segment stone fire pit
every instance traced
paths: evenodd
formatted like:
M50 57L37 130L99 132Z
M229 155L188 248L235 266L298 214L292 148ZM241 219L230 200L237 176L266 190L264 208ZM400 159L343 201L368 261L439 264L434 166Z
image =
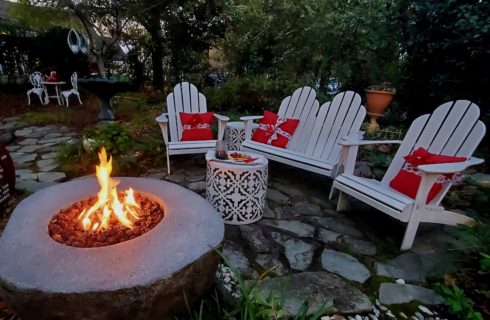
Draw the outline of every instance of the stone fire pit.
M23 200L14 211L0 239L0 294L23 320L34 319L165 319L175 312L184 308L183 290L189 300L196 300L212 283L219 259L212 249L221 244L224 234L224 227L221 217L210 204L197 194L174 184L159 180L136 178L119 178L122 188L132 187L138 192L161 204L165 212L165 217L154 229L132 240L105 247L81 248L66 246L56 242L49 236L47 227L50 220L59 210L96 193L99 187L96 178L59 184L42 190Z

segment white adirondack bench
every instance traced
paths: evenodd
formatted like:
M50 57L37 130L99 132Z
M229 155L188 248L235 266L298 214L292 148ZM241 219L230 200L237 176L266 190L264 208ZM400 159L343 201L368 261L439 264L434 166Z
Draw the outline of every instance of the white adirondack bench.
M332 101L324 103L320 108L315 92L311 87L303 87L294 91L293 95L284 98L278 112L279 117L300 119L299 124L286 149L280 148L251 140L253 120L261 119L263 116L247 116L239 118L244 121L245 131L245 140L241 146L242 150L261 154L271 160L277 161L309 171L332 177L336 175L335 174L341 148L338 142L345 136L357 133L364 119L366 112L365 108L361 104L361 97L353 91L342 92L336 95Z
M482 163L482 159L470 157L485 134L486 129L484 123L478 120L479 116L479 107L468 100L459 100L445 103L438 107L433 113L420 116L411 125L403 141L366 141L345 140L342 144L344 149L342 163L345 172L335 178L330 195L331 199L336 189L341 191L336 210L346 210L347 204L344 193L362 201L398 220L407 223L407 225L401 246L401 250L407 250L411 248L419 225L422 222L452 225L472 223L472 219L464 215L444 210L440 203L451 186L450 182L445 183L440 192L427 205L426 202L430 188L441 174L460 172L470 166ZM415 199L409 197L392 189L389 184L405 163L404 156L409 155L420 146L432 153L470 158L464 162L442 164L418 165L418 170L423 173L421 182ZM394 158L381 181L363 178L353 175L355 161L357 154L358 146L376 143L391 143L401 143Z
M215 148L216 140L186 141L180 141L183 132L180 116L180 112L191 113L203 113L207 112L207 105L205 96L197 90L196 86L187 82L183 82L178 84L174 87L174 91L167 96L167 113L163 113L156 118L161 130L166 147L167 169L170 174L170 155L181 154L188 154L205 153L209 150ZM213 115L218 121L218 139L222 140L226 123L230 120L226 116L215 114ZM170 130L170 140L168 133Z

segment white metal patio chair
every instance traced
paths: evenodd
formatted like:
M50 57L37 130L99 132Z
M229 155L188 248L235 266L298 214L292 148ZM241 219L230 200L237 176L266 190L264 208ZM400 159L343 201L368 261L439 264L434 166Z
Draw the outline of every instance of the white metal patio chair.
M170 155L181 154L190 154L205 153L209 150L215 148L216 140L181 141L183 129L180 117L180 112L199 114L207 112L207 105L205 96L197 90L196 86L188 82L181 82L175 86L173 92L167 96L167 113L163 113L155 119L158 123L160 127L166 147L167 169L170 174ZM215 114L214 115L218 122L218 139L222 141L226 124L230 120L226 116Z
M43 80L43 76L40 72L36 71L30 75L29 80L33 87L27 91L28 105L32 104L31 103L30 95L33 93L37 95L39 97L41 104L45 105L49 102L48 99L48 94L46 89L41 83Z
M72 89L63 91L62 90L61 95L63 98L63 102L67 105L65 106L69 107L69 98L71 94L76 95L78 99L80 104L83 105L82 101L81 101L79 92L78 91L77 78L77 74L75 71L71 76L70 80L72 85Z
M473 165L480 164L484 160L470 157L485 134L486 129L484 123L478 119L480 111L477 105L467 100L459 100L445 103L435 109L433 113L419 116L411 125L403 141L356 141L352 139L343 141L342 164L345 172L335 178L330 195L331 199L336 189L341 190L336 211L345 210L348 204L344 194L347 194L377 209L390 216L407 224L400 250L407 250L412 247L419 224L423 222L452 225L473 223L473 219L461 214L445 210L440 203L452 184L449 180L444 182L440 191L428 202L429 192L435 182L445 174L460 172ZM421 146L433 154L463 157L468 159L463 162L420 165L416 167L421 175L421 180L414 199L399 192L390 187L390 182L405 165L404 157L410 154ZM401 143L400 147L381 181L359 177L353 174L355 162L359 145L367 145L375 143Z

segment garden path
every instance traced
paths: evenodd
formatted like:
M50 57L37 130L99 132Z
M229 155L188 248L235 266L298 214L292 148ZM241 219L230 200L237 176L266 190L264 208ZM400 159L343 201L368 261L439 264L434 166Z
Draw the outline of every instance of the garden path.
M359 315L360 319L402 318L406 315L425 319L436 318L428 308L399 309L399 305L417 300L425 305L437 305L442 299L431 290L424 287L429 276L439 277L455 266L453 257L447 249L455 239L441 226L423 227L411 251L403 253L397 251L404 226L359 203L354 203L348 214L336 213L333 202L327 200L331 181L326 177L272 162L264 218L257 223L239 226L226 225L225 239L222 249L224 255L246 280L256 279L267 270L273 269L257 286L265 292L280 290L285 309L293 315L305 298L309 298L309 307L312 312L325 303L334 305L334 312L341 314ZM67 179L55 159L56 149L61 143L69 143L76 136L68 127L55 125L31 126L21 123L17 116L0 121L0 135L9 132L14 133L7 146L15 164L17 175L16 189L32 192ZM205 161L202 155L190 156L176 156L172 165L173 173L168 175L165 168L155 168L141 176L167 180L188 188L205 197ZM232 299L236 288L234 276L221 267L218 277L218 287Z

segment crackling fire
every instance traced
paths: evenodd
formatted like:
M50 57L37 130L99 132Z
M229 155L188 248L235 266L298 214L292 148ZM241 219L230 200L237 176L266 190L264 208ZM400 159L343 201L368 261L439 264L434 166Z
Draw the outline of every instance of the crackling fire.
M117 189L118 181L110 177L112 170L112 157L108 158L106 150L103 146L98 156L101 163L96 167L96 175L100 188L96 203L88 209L85 209L79 214L78 219L82 224L83 230L97 232L97 231L106 230L110 227L111 219L115 218L124 226L128 228L133 228L134 221L138 220L141 209L134 197L134 191L130 188L124 191L124 198L121 202L119 198Z

